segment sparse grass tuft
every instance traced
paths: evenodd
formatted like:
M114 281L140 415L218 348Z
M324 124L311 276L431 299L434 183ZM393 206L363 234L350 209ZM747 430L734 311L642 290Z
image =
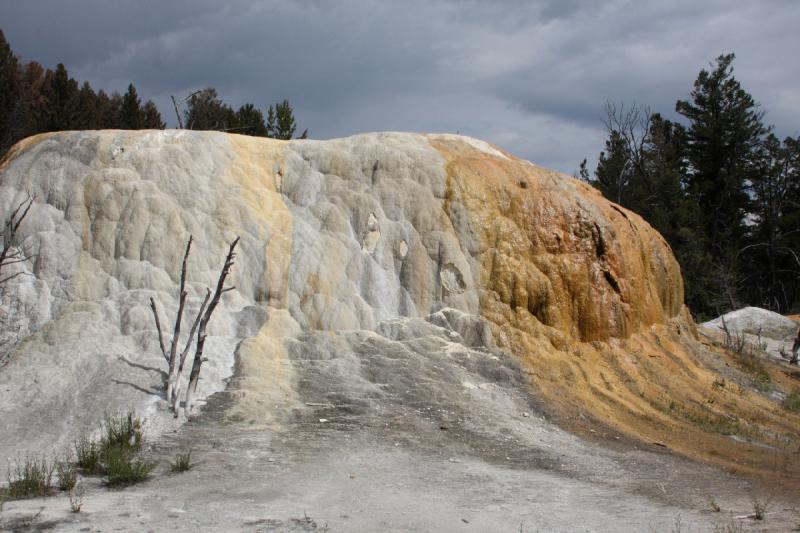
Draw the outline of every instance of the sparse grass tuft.
M66 454L63 460L57 461L55 464L55 468L58 479L58 488L62 491L69 491L73 489L77 481L77 471L76 464L71 459L70 455Z
M101 441L101 447L105 450L112 448L122 448L131 451L140 451L143 441L142 420L131 410L125 414L117 415L107 415L104 423L103 430L104 434Z
M180 453L176 454L175 460L171 467L171 471L176 473L180 472L184 472L190 470L191 466L191 449L185 453Z
M47 496L52 492L52 478L54 467L52 463L48 463L47 459L43 457L38 458L30 455L25 458L24 462L17 460L13 469L9 466L8 479L8 496L12 499L16 499Z
M102 473L100 461L100 448L98 443L86 434L85 434L76 439L74 445L76 461L76 466L88 474L97 474Z
M771 382L771 378L762 361L761 353L763 353L759 346L755 345L747 340L745 335L737 331L730 332L725 325L723 330L725 334L725 348L729 350L742 370L751 376L753 388L762 392L768 391Z
M118 415L107 415L103 427L103 434L99 446L99 458L102 469L106 476L107 485L115 487L130 485L143 481L155 467L155 463L139 459L135 456L142 449L143 440L142 420L132 410L124 414Z
M800 390L794 390L793 392L789 393L786 397L783 402L783 407L788 410L794 412L800 412Z
M155 463L142 460L135 457L135 453L130 450L123 447L111 447L106 449L103 458L106 474L106 485L116 487L126 486L144 481L155 467Z
M732 520L726 524L715 524L713 532L716 533L744 533L744 527L742 523Z

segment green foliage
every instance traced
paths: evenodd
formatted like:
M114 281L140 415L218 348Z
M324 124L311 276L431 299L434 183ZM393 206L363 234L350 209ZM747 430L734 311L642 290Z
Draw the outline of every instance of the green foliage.
M702 70L695 81L688 100L678 100L675 110L689 122L687 126L667 120L643 107L608 106L606 126L609 134L591 183L608 198L640 214L667 239L681 265L684 277L686 303L697 317L709 317L746 304L761 306L785 313L800 306L800 231L800 158L800 140L791 138L779 141L762 122L763 115L754 99L742 87L733 75L734 54L720 55L708 70Z
M103 425L103 435L100 441L99 448L100 462L102 470L106 477L106 483L110 486L122 486L142 482L154 468L156 463L141 460L137 456L144 442L143 429L143 421L132 411L123 414L107 415Z
M45 457L37 457L28 455L23 462L17 459L13 469L9 467L8 478L8 496L13 499L48 496L52 491L52 478L54 467L52 463L49 463Z
M122 99L121 113L120 120L120 125L122 129L139 129L143 127L144 121L144 112L141 108L141 103L136 90L133 84L129 84L127 91Z
M191 466L191 450L184 453L180 453L176 454L175 459L171 467L171 471L176 473L180 472L184 472L190 470Z
M245 103L236 113L237 128L235 132L246 135L266 137L268 132L263 113L251 103Z
M188 129L199 130L210 130L227 131L246 135L267 137L287 140L292 138L296 130L296 126L292 108L287 99L268 107L266 121L263 113L251 103L245 103L236 112L220 98L215 88L208 87L191 95L187 102L187 108L184 114L184 123ZM302 133L301 138L307 138L307 130Z
M187 103L187 108L184 114L184 119L187 129L198 130L225 130L236 127L236 118L233 110L219 98L216 89L209 87L192 94Z
M271 105L268 110L268 117L274 116L273 124L268 124L268 136L277 139L288 140L292 138L296 130L296 126L293 111L288 101L285 99L281 102L276 102L274 109Z
M113 446L105 449L103 460L105 468L106 478L106 484L113 487L117 487L129 485L144 481L155 467L155 463L142 460L137 458L135 453L131 449L121 446Z
M100 473L102 470L100 460L100 446L96 441L84 433L74 442L75 456L76 460L75 463L78 468L89 474Z
M70 77L66 67L59 63L55 70L45 69L37 62L21 63L14 53L0 30L0 158L15 143L21 139L42 132L81 129L116 128L121 129L161 128L165 126L154 103L149 101L142 105L134 86L130 84L124 97L116 93L110 97L101 90L96 93L87 81L82 84Z
M143 437L142 422L141 418L137 417L134 411L130 411L126 413L118 415L107 415L103 427L103 436L101 442L102 455L110 448L120 448L135 452L140 450L143 442Z
M77 473L76 464L71 459L71 454L67 453L63 460L56 461L55 466L56 473L58 480L58 488L62 491L71 491L76 484L77 480Z
M110 95L101 89L96 92L87 81L82 84L70 77L66 67L60 63L55 70L46 69L36 62L20 63L0 29L0 158L16 141L41 132L81 129L162 129L166 126L155 104L149 100L142 102L134 85L130 83L124 95L114 92ZM209 87L191 95L187 102L187 108L183 114L186 128L197 130L215 130L290 140L296 132L294 113L287 99L269 107L267 117L251 103L245 103L236 112L218 96L216 89ZM308 138L306 129L299 138Z
M142 128L149 129L163 129L167 126L162 120L159 112L156 106L152 101L148 100L144 105L141 112L142 112L143 119Z

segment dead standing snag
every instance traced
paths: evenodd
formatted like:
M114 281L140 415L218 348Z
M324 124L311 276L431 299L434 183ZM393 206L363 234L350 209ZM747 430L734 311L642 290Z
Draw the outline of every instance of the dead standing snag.
M190 375L189 382L187 386L184 407L187 413L190 411L191 403L191 395L196 389L202 363L206 360L203 356L204 345L206 338L206 328L213 312L219 302L220 297L223 293L234 289L236 287L224 287L225 281L234 263L235 255L235 248L239 241L239 236L229 245L229 250L220 274L214 295L200 322L198 334L195 354Z
M35 200L35 196L28 195L26 199L19 203L5 222L2 235L3 237L3 246L0 252L0 271L5 267L13 264L25 262L33 256L27 252L21 247L14 248L19 227L28 214ZM0 272L0 284L7 282L24 272L21 271L13 274L5 275Z
M159 313L154 299L150 297L150 305L156 326L160 348L169 368L167 383L166 400L176 417L179 413L180 403L179 384L185 361L192 345L195 332L198 333L194 359L186 392L184 408L188 411L190 406L191 394L196 388L202 363L206 360L203 356L203 351L206 338L206 328L222 294L235 287L224 288L224 283L234 263L235 255L234 251L239 240L238 236L231 244L220 274L215 292L210 304L211 292L207 287L205 297L192 324L184 349L178 355L178 347L187 293L185 289L187 264L193 239L190 235L186 248L182 264L179 294L179 304L169 351L168 353L164 342Z

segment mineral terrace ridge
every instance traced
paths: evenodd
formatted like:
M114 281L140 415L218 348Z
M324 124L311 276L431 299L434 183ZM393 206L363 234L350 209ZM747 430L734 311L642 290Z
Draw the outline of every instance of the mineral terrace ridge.
M198 308L207 287L214 285L228 242L240 235L239 254L229 280L237 288L225 295L211 323L199 396L224 395L220 415L225 424L281 433L302 420L406 425L410 432L445 429L451 439L472 435L475 455L491 455L493 439L521 421L550 419L590 441L657 447L755 479L797 486L800 417L784 411L770 394L713 387L721 374L732 383L746 380L697 329L684 305L680 268L665 240L640 217L610 202L585 183L519 159L482 141L454 135L379 133L326 141L281 141L220 133L170 130L65 132L31 137L15 146L0 166L0 212L9 213L27 190L36 200L22 234L38 256L7 287L2 309L12 318L1 333L14 347L0 371L0 457L11 457L23 450L48 451L100 422L104 412L135 406L165 432L170 422L161 402L164 366L148 304L152 296L171 318L176 313L183 246L191 233L195 243L188 270L190 312ZM564 462L544 454L542 466ZM773 369L776 384L788 379Z

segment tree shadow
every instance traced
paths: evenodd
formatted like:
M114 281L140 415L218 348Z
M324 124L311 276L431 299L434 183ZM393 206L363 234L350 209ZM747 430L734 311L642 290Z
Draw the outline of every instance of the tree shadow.
M139 391L149 395L154 395L158 396L163 397L163 390L153 388L149 389L136 384L130 382L113 379L111 381L116 384L129 386Z

